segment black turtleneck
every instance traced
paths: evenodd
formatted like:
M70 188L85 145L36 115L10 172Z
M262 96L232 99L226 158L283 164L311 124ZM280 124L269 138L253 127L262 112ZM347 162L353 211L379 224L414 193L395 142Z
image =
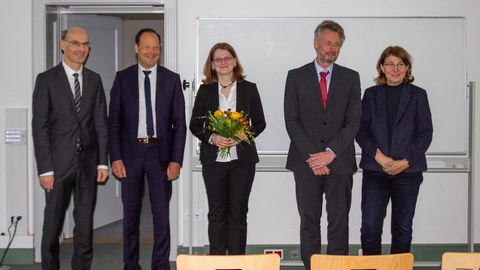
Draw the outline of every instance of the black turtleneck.
M403 86L402 84L395 86L385 85L386 109L387 123L388 135L389 155L390 155L392 147L393 128L396 120L399 105Z

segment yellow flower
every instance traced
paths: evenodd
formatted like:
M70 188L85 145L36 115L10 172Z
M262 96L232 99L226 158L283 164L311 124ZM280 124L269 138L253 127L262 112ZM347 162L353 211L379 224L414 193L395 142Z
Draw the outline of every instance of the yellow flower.
M241 117L241 114L238 112L235 111L231 113L231 118L235 120Z
M222 116L223 114L224 113L220 110L216 110L214 113L214 116L217 117L217 118Z

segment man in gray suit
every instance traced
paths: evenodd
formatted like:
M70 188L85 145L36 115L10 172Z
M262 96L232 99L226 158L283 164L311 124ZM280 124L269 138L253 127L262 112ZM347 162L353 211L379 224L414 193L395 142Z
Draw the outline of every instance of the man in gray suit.
M320 220L322 212L323 196L325 195L328 220L328 239L327 254L348 254L348 218L351 202L351 194L353 174L357 169L355 157L354 139L359 127L361 112L361 94L359 73L334 63L338 56L345 38L343 28L334 21L323 21L314 31L314 45L317 55L315 60L288 73L285 90L284 109L286 127L291 141L288 154L286 168L293 171L296 187L297 205L301 220L300 236L301 244L301 256L307 270L310 269L310 256L321 252Z
M74 232L74 252L71 263L72 269L90 269L92 258L93 218L97 189L97 183L106 181L108 174L107 146L108 142L106 104L103 86L99 75L83 66L89 52L89 41L87 31L78 27L72 27L63 32L60 47L64 55L62 63L38 75L34 88L32 110L33 114L32 125L35 152L40 184L45 191L46 203L44 213L43 234L41 246L42 260L42 269L54 270L59 268L59 237L61 233L66 211L73 193L74 210L73 215L75 223Z

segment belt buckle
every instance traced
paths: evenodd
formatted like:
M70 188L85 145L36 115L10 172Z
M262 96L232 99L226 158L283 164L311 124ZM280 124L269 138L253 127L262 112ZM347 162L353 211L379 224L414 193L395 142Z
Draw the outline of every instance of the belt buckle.
M144 144L148 144L149 142L149 138L148 137L146 138L138 138L138 142Z

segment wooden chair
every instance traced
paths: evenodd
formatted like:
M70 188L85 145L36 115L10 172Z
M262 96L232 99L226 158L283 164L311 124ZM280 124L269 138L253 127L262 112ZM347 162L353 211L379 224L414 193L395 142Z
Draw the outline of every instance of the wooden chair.
M462 252L447 252L442 254L441 270L480 270L480 253Z
M280 257L276 254L267 254L245 255L182 255L177 255L176 264L176 269L179 270L280 270Z
M337 255L331 255L315 254L311 256L311 269L314 270L366 270L413 270L414 255L410 253L403 253L405 254L381 255L359 256Z

